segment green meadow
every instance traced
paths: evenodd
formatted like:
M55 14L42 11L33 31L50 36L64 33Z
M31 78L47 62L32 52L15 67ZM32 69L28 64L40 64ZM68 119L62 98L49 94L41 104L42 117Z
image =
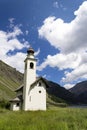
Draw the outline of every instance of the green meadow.
M0 130L87 130L87 109L73 108L61 108L55 107L51 109L49 109L46 111L37 111L31 112L29 111L25 112L23 111L15 112L8 110L4 109L0 109Z

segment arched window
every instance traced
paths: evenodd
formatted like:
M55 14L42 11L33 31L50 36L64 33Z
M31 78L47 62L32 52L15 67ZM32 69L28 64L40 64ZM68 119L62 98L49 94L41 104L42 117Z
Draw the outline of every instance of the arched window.
M20 104L18 103L16 104L17 108Z
M31 61L30 65L30 69L33 69L34 67L34 65Z
M41 82L39 82L39 86L41 86Z

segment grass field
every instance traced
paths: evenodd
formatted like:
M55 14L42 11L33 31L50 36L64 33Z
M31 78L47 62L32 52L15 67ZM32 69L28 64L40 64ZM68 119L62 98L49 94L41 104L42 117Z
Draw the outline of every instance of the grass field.
M30 112L29 111L27 112L21 111L17 112L13 112L8 110L2 109L0 109L0 130L87 130L87 109L64 108L53 108L46 111L42 111Z

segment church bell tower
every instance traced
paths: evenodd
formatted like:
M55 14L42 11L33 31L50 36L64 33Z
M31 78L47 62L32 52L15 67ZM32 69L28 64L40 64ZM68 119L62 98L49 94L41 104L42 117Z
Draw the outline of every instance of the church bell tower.
M29 96L30 86L36 79L36 61L37 61L34 56L34 50L31 48L30 47L27 51L27 56L24 62L25 62L25 66L24 77L24 81L23 96L23 108L24 110L28 110L29 106Z

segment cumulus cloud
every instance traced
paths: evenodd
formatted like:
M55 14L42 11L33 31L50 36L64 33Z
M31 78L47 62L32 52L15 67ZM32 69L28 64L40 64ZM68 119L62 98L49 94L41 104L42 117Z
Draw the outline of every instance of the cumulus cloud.
M12 27L11 31L6 31L0 30L0 60L1 60L15 68L21 72L24 72L24 60L26 56L26 53L24 53L23 54L22 49L26 48L26 49L30 47L30 45L28 41L26 41L23 37L23 39L22 43L18 38L18 36L22 36L21 35L23 36L23 33L20 27L20 25L15 25L13 24L14 18L10 18L9 20L10 22L10 26L12 23L11 29ZM40 52L40 48L35 52L35 56L38 56ZM29 33L27 32L26 32L27 34Z
M52 56L50 55L48 55L46 59L44 61L38 68L38 70L42 70L44 68L48 65L52 67L58 67L58 68L63 70L68 69L72 70L68 72L67 72L63 78L62 77L62 81L66 82L70 82L74 80L79 80L77 79L87 77L86 73L87 73L87 53L87 28L86 30L87 24L87 1L84 1L81 6L74 12L74 14L76 17L69 23L64 22L64 20L60 18L57 18L53 16L51 18L51 16L45 19L42 26L38 29L39 37L48 40L49 44L54 47L58 49L61 52L57 54ZM59 60L54 60L57 59Z
M44 20L44 23L40 29L38 30L39 34L40 37L43 38L47 39L50 43L50 44L56 48L58 48L61 52L65 53L69 53L73 51L78 51L83 49L84 50L86 46L87 49L87 43L86 45L87 40L87 36L86 38L87 32L86 28L87 22L87 2L84 2L80 8L76 11L74 13L76 16L74 20L69 23L65 23L62 19L58 18L57 20L55 17L49 17Z
M4 60L4 62L10 65L18 70L23 73L24 71L24 60L26 56L26 54L21 52L18 52L14 55L8 55L10 56L5 55Z
M23 64L23 62L26 54L21 52L20 54L20 51L24 48L28 48L29 46L29 45L28 41L24 40L22 43L18 38L19 35L20 37L23 33L19 26L17 25L13 26L15 25L12 26L12 31L6 31L0 30L0 60L2 60L8 64L12 66L18 70L22 72L23 72L23 67L24 69ZM11 20L10 18L10 23L13 24L13 19L14 21L13 17ZM12 55L13 51L14 53L16 49L16 53Z
M67 89L71 89L70 88L74 87L75 84L66 84L63 86Z
M66 76L62 78L62 81L65 82L72 82L74 80L75 81L81 79L87 79L87 63L84 64L83 62L83 64L79 66L70 72L68 72L64 75Z
M23 33L19 27L18 26L14 26L13 29L13 31L11 32L7 32L7 36L8 40L12 38L15 38L20 35L23 34Z
M74 53L67 54L67 55L60 53L61 54L57 54L53 56L49 55L48 55L46 60L45 58L45 60L38 68L38 70L42 70L43 69L48 65L51 67L57 67L61 70L69 68L67 69L72 69L70 68L74 69L79 66L79 65L81 61L81 59L79 55L77 55Z

